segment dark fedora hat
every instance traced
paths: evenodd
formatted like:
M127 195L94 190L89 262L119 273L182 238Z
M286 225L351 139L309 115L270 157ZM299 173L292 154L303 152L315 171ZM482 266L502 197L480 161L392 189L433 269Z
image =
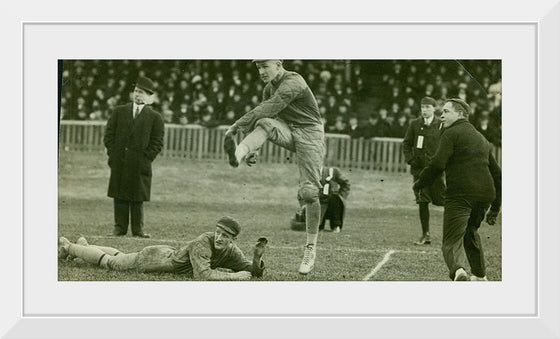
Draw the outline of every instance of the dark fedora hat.
M150 79L146 77L142 76L140 76L137 81L137 82L135 86L151 94L155 93L153 81Z

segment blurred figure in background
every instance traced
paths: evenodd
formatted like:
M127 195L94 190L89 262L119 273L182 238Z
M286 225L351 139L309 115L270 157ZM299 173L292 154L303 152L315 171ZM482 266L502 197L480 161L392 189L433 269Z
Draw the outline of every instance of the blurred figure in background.
M334 124L328 127L328 131L329 133L340 134L348 134L349 130L344 118L345 117L338 115L340 116L337 116L334 122Z
M408 129L409 124L408 123L408 119L406 114L399 114L397 118L394 122L393 122L391 130L391 137L398 138L404 138Z
M377 124L379 132L379 136L382 137L389 137L391 134L391 124L393 119L399 113L396 113L390 117L388 115L388 111L384 108L380 108L379 111L379 119Z
M370 115L368 119L368 123L364 126L362 132L362 136L366 139L367 139L384 136L382 134L381 128L380 128L378 123L379 119L379 116L375 113L374 113Z
M358 121L358 117L354 115L352 115L349 120L348 133L351 138L356 139L362 137L362 129Z
M350 192L350 182L348 178L344 176L340 169L336 167L323 167L321 170L321 183L323 186L320 197L321 207L321 222L319 226L319 230L323 230L328 219L331 231L338 234L342 229L344 221L346 202ZM291 229L300 231L305 230L305 205L296 212L296 214L291 221Z

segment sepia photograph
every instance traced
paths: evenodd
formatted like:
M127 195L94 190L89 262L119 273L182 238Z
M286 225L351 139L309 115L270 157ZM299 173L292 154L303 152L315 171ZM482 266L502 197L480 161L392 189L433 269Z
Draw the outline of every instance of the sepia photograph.
M406 1L379 4L286 2L266 9L261 3L204 2L173 6L143 2L62 8L37 2L4 23L13 29L5 48L16 57L5 70L21 80L8 83L5 132L7 185L18 186L19 194L4 195L15 204L5 209L9 216L4 234L7 275L0 337L178 338L182 336L241 338L408 338L421 337L558 338L557 253L558 155L558 40L558 0L507 6L501 1L459 5Z
M58 64L58 281L129 281L208 280L231 281L502 281L501 165L502 149L502 61L498 59L289 59L157 59L59 59Z

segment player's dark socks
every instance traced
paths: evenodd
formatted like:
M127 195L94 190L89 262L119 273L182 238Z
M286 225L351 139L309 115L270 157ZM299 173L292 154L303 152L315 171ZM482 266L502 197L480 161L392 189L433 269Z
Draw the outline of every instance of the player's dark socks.
M228 159L230 166L234 167L238 167L239 166L239 162L237 160L235 153L236 149L236 145L235 141L232 136L226 136L224 140L224 149L227 155L228 155Z
M420 220L423 234L427 234L429 231L429 210L428 203L419 203L419 208Z

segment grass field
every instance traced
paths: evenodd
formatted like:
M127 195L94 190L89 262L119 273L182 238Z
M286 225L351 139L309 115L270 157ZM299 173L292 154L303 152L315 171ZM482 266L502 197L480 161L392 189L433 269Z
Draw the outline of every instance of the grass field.
M265 260L267 268L263 280L280 281L328 280L341 281L354 280L409 281L448 281L448 276L441 252L442 208L430 206L432 245L419 247L412 244L420 235L419 217L411 188L412 180L410 174L377 172L361 170L345 170L352 184L344 227L341 233L320 232L315 270L307 276L300 276L297 272L302 256L306 233L289 230L289 221L297 207L297 167L292 164L258 164L251 168L244 166L232 171L225 162L159 158L155 161L151 201L145 204L145 231L153 236L149 240L130 237L109 237L113 227L113 213L112 200L106 196L109 174L105 155L100 153L59 152L59 233L74 241L82 234L91 243L114 247L126 252L140 251L146 245L167 244L176 247L206 231L213 231L217 220L224 215L234 216L243 226L237 245L246 253L251 253L252 246L259 236L265 236L270 240ZM142 274L135 272L116 272L89 265L78 260L68 261L59 261L59 280L129 281L187 280L184 276L169 274ZM480 232L486 256L489 280L501 280L501 221L492 227L483 223Z

